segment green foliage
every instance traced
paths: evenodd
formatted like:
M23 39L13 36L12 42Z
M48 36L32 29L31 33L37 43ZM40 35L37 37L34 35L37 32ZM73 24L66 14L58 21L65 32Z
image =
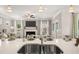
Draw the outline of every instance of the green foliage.
M19 24L17 24L17 28L21 28L21 25Z
M15 40L15 34L13 34L11 33L8 40L9 41Z

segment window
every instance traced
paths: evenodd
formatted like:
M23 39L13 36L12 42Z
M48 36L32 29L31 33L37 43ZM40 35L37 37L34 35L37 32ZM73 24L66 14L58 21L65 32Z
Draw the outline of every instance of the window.
M56 21L56 30L58 30L58 23Z

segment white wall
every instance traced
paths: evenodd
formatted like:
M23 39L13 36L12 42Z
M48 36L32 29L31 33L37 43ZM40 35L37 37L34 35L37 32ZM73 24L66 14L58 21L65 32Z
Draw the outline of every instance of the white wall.
M70 7L66 6L61 10L62 16L62 35L71 35L72 23L72 17L70 11L69 13L69 8Z
M64 6L64 9L63 7L61 11L62 15L62 35L71 35L72 29L72 15L69 11L69 6ZM72 6L74 7L74 13L79 13L79 5Z

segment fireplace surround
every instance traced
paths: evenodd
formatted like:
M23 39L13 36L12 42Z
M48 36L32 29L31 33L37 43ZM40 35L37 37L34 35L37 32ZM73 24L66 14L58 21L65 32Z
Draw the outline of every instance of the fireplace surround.
M29 35L35 35L35 31L27 31L26 33L26 37Z

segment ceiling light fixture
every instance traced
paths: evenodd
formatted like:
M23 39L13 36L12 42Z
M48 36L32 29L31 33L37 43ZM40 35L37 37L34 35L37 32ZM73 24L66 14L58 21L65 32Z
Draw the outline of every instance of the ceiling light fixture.
M69 7L69 12L73 13L74 11L74 7L75 6L71 5Z
M12 8L9 4L7 7L7 12L10 13L12 12Z
M39 10L38 8L38 12L41 12L39 13L43 12L45 12L43 11L47 9L48 8L43 8L40 4Z
M41 12L43 12L44 11L42 6L40 6L38 11Z

